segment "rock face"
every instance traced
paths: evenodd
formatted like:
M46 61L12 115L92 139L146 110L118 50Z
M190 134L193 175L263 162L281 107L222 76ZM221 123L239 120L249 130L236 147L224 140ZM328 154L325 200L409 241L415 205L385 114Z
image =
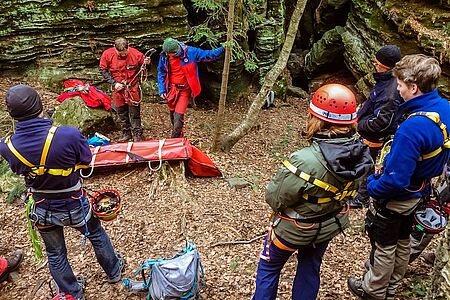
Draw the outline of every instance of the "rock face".
M342 21L346 15L336 13L345 8L346 0L324 0L317 4L315 10L311 10L315 17L304 17L304 22L318 29L320 35L320 29L329 28L334 23L338 25L323 34L315 37L315 43L308 49L309 53L305 57L304 73L310 78L333 69L343 60L357 81L356 86L366 96L373 83L372 73L374 69L372 63L376 50L384 44L396 44L402 49L402 55L422 53L435 57L440 61L443 72L439 88L443 95L450 97L450 26L450 12L449 1L425 1L359 0L352 0L346 23L342 30L336 20ZM304 39L301 44L306 46ZM338 9L333 14L333 8ZM326 19L322 17L325 13Z
M112 131L116 126L114 121L112 112L106 111L103 109L91 108L87 107L81 97L77 96L66 100L60 105L56 109L52 117L56 125L62 125L75 127L79 129L84 135L88 136L93 134L96 132L102 132L104 133Z
M44 80L72 76L94 80L100 77L97 67L99 58L103 50L112 46L114 39L119 36L127 37L131 45L144 52L151 47L158 47L166 37L171 36L184 39L188 34L187 15L181 0L116 1L94 0L71 1L53 0L17 0L1 2L0 9L0 70L13 69L32 75Z

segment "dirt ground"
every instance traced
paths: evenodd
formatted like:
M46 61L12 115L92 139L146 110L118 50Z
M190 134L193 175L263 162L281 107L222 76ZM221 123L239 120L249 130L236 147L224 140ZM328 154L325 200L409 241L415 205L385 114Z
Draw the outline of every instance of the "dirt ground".
M103 223L116 249L125 255L126 261L125 277L134 278L133 273L144 259L170 257L184 245L184 237L196 244L200 252L206 276L206 286L201 294L201 299L250 299L255 286L255 273L262 245L262 239L243 245L212 246L218 242L244 240L250 240L265 233L271 208L264 201L264 188L280 165L281 159L305 143L298 137L305 124L307 109L306 101L298 98L289 98L284 102L277 101L275 108L261 112L258 125L228 153L209 153L215 121L215 109L190 108L187 115L187 137L201 142L201 148L206 151L223 173L225 178L236 177L246 179L251 185L241 189L231 188L224 178L197 178L187 177L186 181L162 182L146 166L130 167L105 173L98 173L84 182L85 186L91 190L111 188L119 189L124 201L122 214L113 222ZM50 275L46 266L39 268L33 262L33 255L27 235L24 208L20 200L8 205L2 198L0 204L0 223L1 233L0 254L6 254L17 248L23 249L26 257L14 279L0 284L0 299L48 299ZM321 272L321 287L318 299L355 299L347 289L347 278L352 275L362 275L363 263L368 257L369 243L363 229L364 210L351 211L352 227L331 242L325 255ZM76 274L83 275L87 279L86 299L146 299L143 295L131 294L120 284L108 285L104 272L96 262L93 250L89 243L84 249L80 245L81 236L71 229L66 229L66 240L69 259ZM146 139L157 139L170 136L170 127L166 105L145 102L142 107ZM410 266L398 299L422 299L431 270L420 258ZM291 299L291 284L296 270L296 262L293 256L284 268L280 281L278 299ZM245 113L250 101L227 105L225 131L229 131L235 127ZM43 86L31 83L42 95L48 108L56 104L56 94L45 90ZM4 99L6 89L18 80L3 79L0 85L0 98ZM116 132L106 134L112 137L118 136Z

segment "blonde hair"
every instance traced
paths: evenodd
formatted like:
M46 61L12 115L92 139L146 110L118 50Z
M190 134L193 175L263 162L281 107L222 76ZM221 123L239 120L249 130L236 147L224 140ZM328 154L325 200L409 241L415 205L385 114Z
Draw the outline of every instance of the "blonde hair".
M119 51L123 51L127 49L128 49L128 42L125 38L121 37L120 37L115 40L114 45L118 52Z
M335 124L329 123L320 119L313 115L310 115L310 119L308 121L306 128L306 139L310 141L314 135L320 132L329 136L330 137L346 134L356 130L357 124L356 122L351 124Z
M438 62L435 58L431 57L421 54L416 54L414 55L407 55L402 58L396 65L393 70L393 75L408 85L416 84L420 91L423 93L431 92L437 87L440 75L441 75L441 69Z

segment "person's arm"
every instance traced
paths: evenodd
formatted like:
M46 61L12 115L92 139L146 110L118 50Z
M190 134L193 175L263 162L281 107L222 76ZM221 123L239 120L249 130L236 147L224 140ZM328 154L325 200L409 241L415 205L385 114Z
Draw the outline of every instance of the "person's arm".
M410 124L403 124L403 126L408 125L410 126L403 131L401 126L394 137L391 150L387 158L383 173L380 177L372 175L368 177L368 191L370 196L376 199L382 199L391 198L403 194L406 188L410 187L411 178L416 168L417 163L421 154L421 148L418 142L419 136L410 134L412 131L417 130L417 126L416 122L410 122Z
M92 154L88 143L85 137L78 131L75 135L74 139L75 138L77 142L78 146L77 160L77 164L85 165L89 165L91 161L92 157Z
M224 47L222 45L221 47L211 50L205 50L198 48L192 47L192 50L196 51L195 52L195 57L197 62L206 62L215 60L219 58L224 51Z
M164 56L160 56L160 57L157 70L158 70L158 93L161 97L162 96L167 93L166 88L167 67L166 63L167 64L168 63L165 57Z
M387 130L396 124L397 114L401 99L400 96L394 86L388 88L391 89L388 93L381 106L378 112L371 117L366 119L359 120L357 131L363 135L368 134L379 134Z

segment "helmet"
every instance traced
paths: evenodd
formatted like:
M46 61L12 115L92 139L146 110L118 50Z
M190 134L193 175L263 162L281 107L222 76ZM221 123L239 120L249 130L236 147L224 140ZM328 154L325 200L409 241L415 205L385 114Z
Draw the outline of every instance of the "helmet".
M448 215L445 211L440 209L436 201L429 201L426 207L417 209L414 215L414 219L416 224L415 227L421 231L429 233L438 233L444 230L448 223L447 219Z
M92 206L92 210L95 216L102 220L107 221L112 221L117 217L120 212L121 208L121 200L119 192L116 190L103 190L101 191L97 191L93 198L90 199L90 201Z
M351 124L357 122L356 105L356 100L355 96L351 90L345 86L340 84L328 84L320 87L313 95L309 107L309 112L313 115L320 119L330 123L343 124Z

